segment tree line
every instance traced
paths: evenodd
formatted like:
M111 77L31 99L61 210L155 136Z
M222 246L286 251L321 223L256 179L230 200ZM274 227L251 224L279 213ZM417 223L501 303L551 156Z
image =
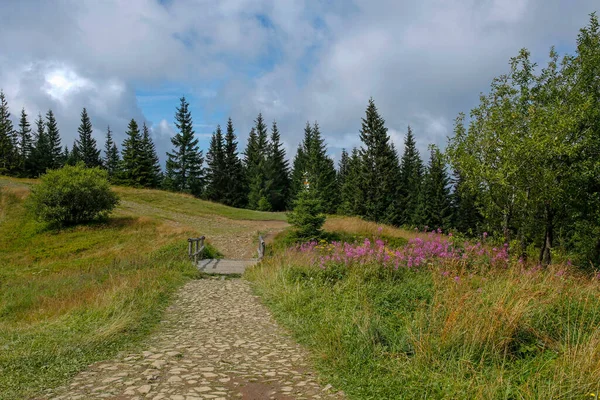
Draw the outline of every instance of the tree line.
M219 125L213 133L206 156L199 148L188 103L181 97L174 121L178 132L171 140L173 147L167 154L166 171L161 171L155 149L145 123L140 130L135 120L131 121L120 152L107 129L104 157L100 157L86 110L82 111L78 138L70 149L61 147L59 132L51 110L43 120L39 115L32 130L23 109L17 130L13 129L5 97L0 92L0 173L34 177L49 169L79 162L105 168L114 183L179 191L233 206L269 211L290 210L305 183L310 183L322 212L358 216L370 220L399 226L449 230L472 236L488 233L509 245L510 251L525 258L538 248L540 263L549 264L554 248L571 254L580 264L600 265L600 79L600 30L597 16L592 14L588 25L579 32L575 54L561 58L552 48L547 66L538 70L526 49L510 60L510 72L493 79L489 94L480 94L480 104L471 111L469 118L460 113L445 153L431 144L427 163L420 157L414 132L408 127L401 156L397 151L373 99L369 99L359 134L362 146L342 152L336 169L317 122L306 124L303 137L290 164L283 148L277 122L267 126L262 114L258 115L249 134L246 148L240 155L232 119L228 120L224 133Z

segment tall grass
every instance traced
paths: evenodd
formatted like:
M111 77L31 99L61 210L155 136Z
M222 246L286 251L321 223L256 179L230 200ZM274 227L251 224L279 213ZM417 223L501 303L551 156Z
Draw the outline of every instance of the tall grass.
M600 389L600 286L597 277L583 274L569 266L557 265L544 269L506 258L502 249L486 249L476 246L455 248L452 257L443 249L425 253L414 248L435 249L436 245L419 242L445 241L438 236L427 238L399 231L394 234L413 238L399 255L425 254L419 265L384 260L385 254L395 255L396 250L379 252L377 244L371 244L371 254L363 243L349 246L316 244L287 249L267 259L246 274L280 321L311 349L321 370L353 399L459 398L528 399L559 399L592 398ZM390 237L392 228L385 228Z
M192 233L185 227L162 223L152 218L121 215L105 222L59 230L50 230L27 215L23 203L29 192L27 187L16 180L0 187L0 399L22 399L34 396L44 389L63 383L89 363L106 358L137 343L149 333L158 321L173 292L196 272L185 257L187 244L184 239Z

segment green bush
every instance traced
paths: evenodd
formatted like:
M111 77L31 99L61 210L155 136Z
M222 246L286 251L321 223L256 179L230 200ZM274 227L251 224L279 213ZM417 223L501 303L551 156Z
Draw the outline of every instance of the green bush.
M82 163L75 166L66 166L62 169L50 171L41 177L41 183L33 188L29 201L29 207L39 220L58 226L68 226L107 217L118 203L118 197L110 188L107 172L99 168L85 168Z

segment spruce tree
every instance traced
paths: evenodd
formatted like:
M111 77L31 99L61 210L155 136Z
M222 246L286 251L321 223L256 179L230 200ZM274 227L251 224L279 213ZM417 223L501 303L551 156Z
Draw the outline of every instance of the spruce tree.
M175 124L179 131L171 140L174 147L172 153L167 153L168 158L166 164L166 186L172 190L190 193L196 196L202 195L204 184L204 178L205 172L203 166L204 159L202 151L198 148L198 141L194 136L193 123L188 103L183 96L180 100L180 106L176 109Z
M434 229L440 228L446 230L451 226L452 208L450 192L450 180L440 151L434 146L432 146L429 163L423 185L421 203L417 206L424 211L424 217L420 224L426 225Z
M340 205L338 209L338 212L344 215L362 215L364 211L363 206L363 195L361 183L361 174L362 170L361 165L361 159L359 151L357 148L353 148L351 155L347 156L347 160L340 186Z
M34 170L35 165L31 163L35 160L32 159L33 145L31 131L31 126L27 118L27 115L24 108L22 108L21 115L19 122L19 129L17 134L19 139L19 172L21 176L32 177L36 174Z
M220 125L217 125L216 131L212 135L208 151L206 157L207 164L206 187L205 197L210 200L215 201L222 202L225 196L226 189L225 186L225 177L227 173L225 164L224 141Z
M224 154L225 173L224 180L224 187L225 191L223 197L223 203L235 207L242 207L246 205L246 192L245 177L242 162L238 156L237 149L237 142L231 118L228 119L227 130L225 137Z
M0 91L0 175L12 173L17 168L17 157L16 159L17 152L15 146L15 136L12 122L10 119L10 114L7 101L3 91Z
M97 147L96 141L92 136L93 128L89 117L86 108L83 108L81 115L81 123L78 129L79 138L76 143L79 153L80 160L83 162L86 167L92 168L101 166L100 151Z
M36 122L36 131L34 134L34 146L30 163L33 167L33 178L45 173L47 169L51 168L51 164L50 143L46 131L45 123L40 113Z
M145 187L156 188L160 186L161 182L161 169L155 146L152 139L148 128L145 122L144 122L142 130L142 135L140 147L141 149L141 157L140 162L141 166L140 171L139 184Z
M77 139L75 139L73 143L72 148L69 154L67 159L65 159L65 164L73 166L77 164L77 163L81 161L82 163L82 157L81 152L77 144Z
M340 190L343 186L346 179L348 175L349 169L350 156L349 155L345 148L342 148L340 159L338 166L338 170L337 179L338 187Z
M248 186L248 208L255 209L266 211L270 211L272 207L269 200L269 185L267 168L268 140L267 126L265 124L262 115L260 112L255 122L255 126L250 134L246 155L246 169Z
M460 170L455 170L453 182L454 189L451 197L453 208L452 226L460 232L469 236L474 236L480 233L480 228L483 221L483 217L477 205L478 201L478 194L467 186Z
M309 122L307 122L305 127L303 140L299 145L294 158L292 166L290 189L290 200L293 201L303 188L304 174L308 171L307 166L308 150L311 145L312 139L312 128Z
M110 182L114 182L119 175L120 167L120 159L118 150L116 144L113 139L111 129L110 131L110 125L107 129L105 147L105 155L103 161L104 167L106 168Z
M366 116L362 120L362 127L360 131L360 138L363 143L360 153L361 157L361 177L364 196L364 216L369 220L396 223L399 219L396 215L397 207L394 202L397 198L398 190L397 184L399 173L399 166L396 152L390 141L385 122L379 114L372 97L366 109Z
M399 183L399 196L401 212L398 225L409 225L415 222L414 218L419 202L419 192L421 189L423 177L423 166L410 125L406 136L404 152L401 161Z
M56 169L61 168L64 164L60 135L56 120L53 111L49 110L46 115L46 134L48 139L49 153L49 164L48 168L52 169Z
M285 150L282 148L280 136L276 122L273 122L268 156L267 160L269 191L269 201L274 211L282 211L286 209L289 193L290 180L289 175L289 164L286 158Z
M130 120L126 134L126 138L122 145L122 161L119 181L125 185L136 186L142 186L141 180L143 175L142 172L143 167L142 160L142 137L137 122L133 119Z

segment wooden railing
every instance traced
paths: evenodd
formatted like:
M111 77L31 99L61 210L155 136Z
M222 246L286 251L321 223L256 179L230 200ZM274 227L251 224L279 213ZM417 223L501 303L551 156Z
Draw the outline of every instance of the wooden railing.
M195 264L199 263L198 262L198 258L203 252L205 248L204 241L206 236L202 236L198 238L188 238L188 254L191 260L192 258Z
M258 258L259 260L263 258L265 253L266 247L266 245L262 235L259 235L258 255Z

